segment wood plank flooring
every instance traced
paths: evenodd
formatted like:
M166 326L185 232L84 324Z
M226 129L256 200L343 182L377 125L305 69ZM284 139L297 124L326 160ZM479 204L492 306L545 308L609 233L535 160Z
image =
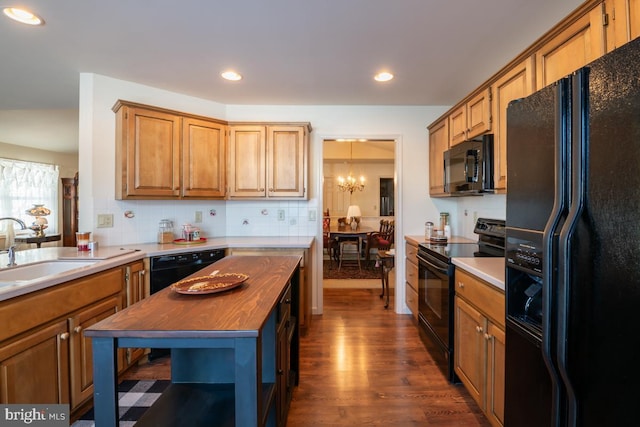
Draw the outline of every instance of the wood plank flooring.
M288 418L288 427L325 426L356 426L369 425L392 426L490 426L478 407L462 385L451 385L444 378L425 349L411 316L395 314L392 309L384 310L379 289L324 289L324 314L313 318L310 330L301 340L301 371L299 387L295 391Z
M411 316L394 314L392 296L390 309L385 310L383 301L379 298L380 288L372 289L324 289L324 314L313 318L310 330L301 338L300 383L294 392L288 419L288 427L329 426L356 426L371 425L400 427L409 426L490 426L488 422L463 386L449 384L436 367L421 341ZM156 378L161 379L171 377L167 360L160 359L150 364L142 366L128 373L127 378L140 379Z

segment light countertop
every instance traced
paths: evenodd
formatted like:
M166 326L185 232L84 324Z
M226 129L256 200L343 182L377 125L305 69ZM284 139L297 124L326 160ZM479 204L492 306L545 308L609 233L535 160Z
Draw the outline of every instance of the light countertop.
M452 262L457 267L464 270L504 291L505 287L505 258L477 257L471 257L469 258L452 258Z
M267 236L259 237L224 237L208 239L205 243L183 244L166 244L148 243L106 247L101 246L94 251L80 252L74 247L52 247L22 250L15 253L17 266L8 268L8 257L6 253L0 254L0 301L5 300L96 273L141 259L146 257L206 250L211 249L243 248L311 248L315 236L289 237ZM24 279L20 276L30 265L34 267L38 264L43 264L52 261L60 261L77 262L78 267L71 268L64 271L53 273L47 270L41 277Z

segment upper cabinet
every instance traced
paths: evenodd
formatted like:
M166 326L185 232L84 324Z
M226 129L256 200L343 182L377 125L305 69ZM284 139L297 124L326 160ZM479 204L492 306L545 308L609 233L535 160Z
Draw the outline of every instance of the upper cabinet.
M226 126L217 122L192 118L184 118L182 126L183 133L182 146L182 197L220 198L224 197L226 192Z
M578 18L552 38L543 44L536 52L537 86L542 88L573 72L604 54L606 50L604 28L604 6L600 2Z
M512 101L526 96L532 93L535 87L534 61L534 57L532 56L511 68L508 72L498 78L492 85L494 95L492 104L494 123L494 183L496 190L502 190L506 189L507 169L507 164L506 115L508 105Z
M494 133L494 186L497 191L503 193L507 191L507 168L506 111L510 102L528 95L570 74L617 47L640 36L640 0L587 0L573 12L536 41L511 62L502 68L481 86L429 126L429 184L431 196L444 197L442 164L444 151L460 142L487 133Z
M449 146L452 146L490 131L492 122L491 117L491 89L487 88L474 96L468 101L451 112L449 116L449 136L450 134Z
M606 0L606 6L607 32L606 36L607 46L607 51L610 51L640 36L640 0Z
M239 124L230 124L229 145L229 197L233 199L240 198L307 199L308 161L308 137L311 129L309 123L273 124Z
M440 196L445 194L444 189L444 153L449 147L449 121L446 117L441 120L429 126L429 185L431 196Z
M118 101L113 108L116 114L116 199L166 199L189 198L220 198L225 196L226 180L226 124L214 119L201 118L167 110L122 101Z

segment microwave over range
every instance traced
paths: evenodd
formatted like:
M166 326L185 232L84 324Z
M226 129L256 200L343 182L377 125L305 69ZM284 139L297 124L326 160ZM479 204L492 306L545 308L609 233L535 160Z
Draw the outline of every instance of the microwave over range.
M444 191L452 196L479 195L485 192L493 192L494 187L493 170L493 134L487 134L476 140L468 140L452 147L444 153Z

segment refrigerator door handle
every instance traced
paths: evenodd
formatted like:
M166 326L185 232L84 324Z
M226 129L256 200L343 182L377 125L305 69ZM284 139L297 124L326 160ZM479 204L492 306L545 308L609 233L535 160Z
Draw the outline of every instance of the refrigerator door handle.
M541 349L543 358L549 372L552 384L552 418L554 425L562 426L562 399L564 387L560 378L556 362L557 358L554 349L555 328L557 320L556 302L554 296L556 285L555 265L553 260L557 259L556 248L556 237L566 215L568 199L568 167L570 156L569 152L571 132L570 107L571 81L565 78L559 81L555 89L555 142L554 165L555 185L553 209L543 231L542 250L543 255L542 266L542 338Z
M572 239L584 210L586 194L587 173L588 131L588 69L584 68L577 71L573 76L572 93L572 117L571 178L570 208L567 219L561 230L558 247L558 280L557 297L558 311L557 358L558 368L565 388L567 405L566 410L566 426L577 426L578 403L575 389L568 371L568 343L570 339L569 321L571 310L571 282L572 272L571 265Z

